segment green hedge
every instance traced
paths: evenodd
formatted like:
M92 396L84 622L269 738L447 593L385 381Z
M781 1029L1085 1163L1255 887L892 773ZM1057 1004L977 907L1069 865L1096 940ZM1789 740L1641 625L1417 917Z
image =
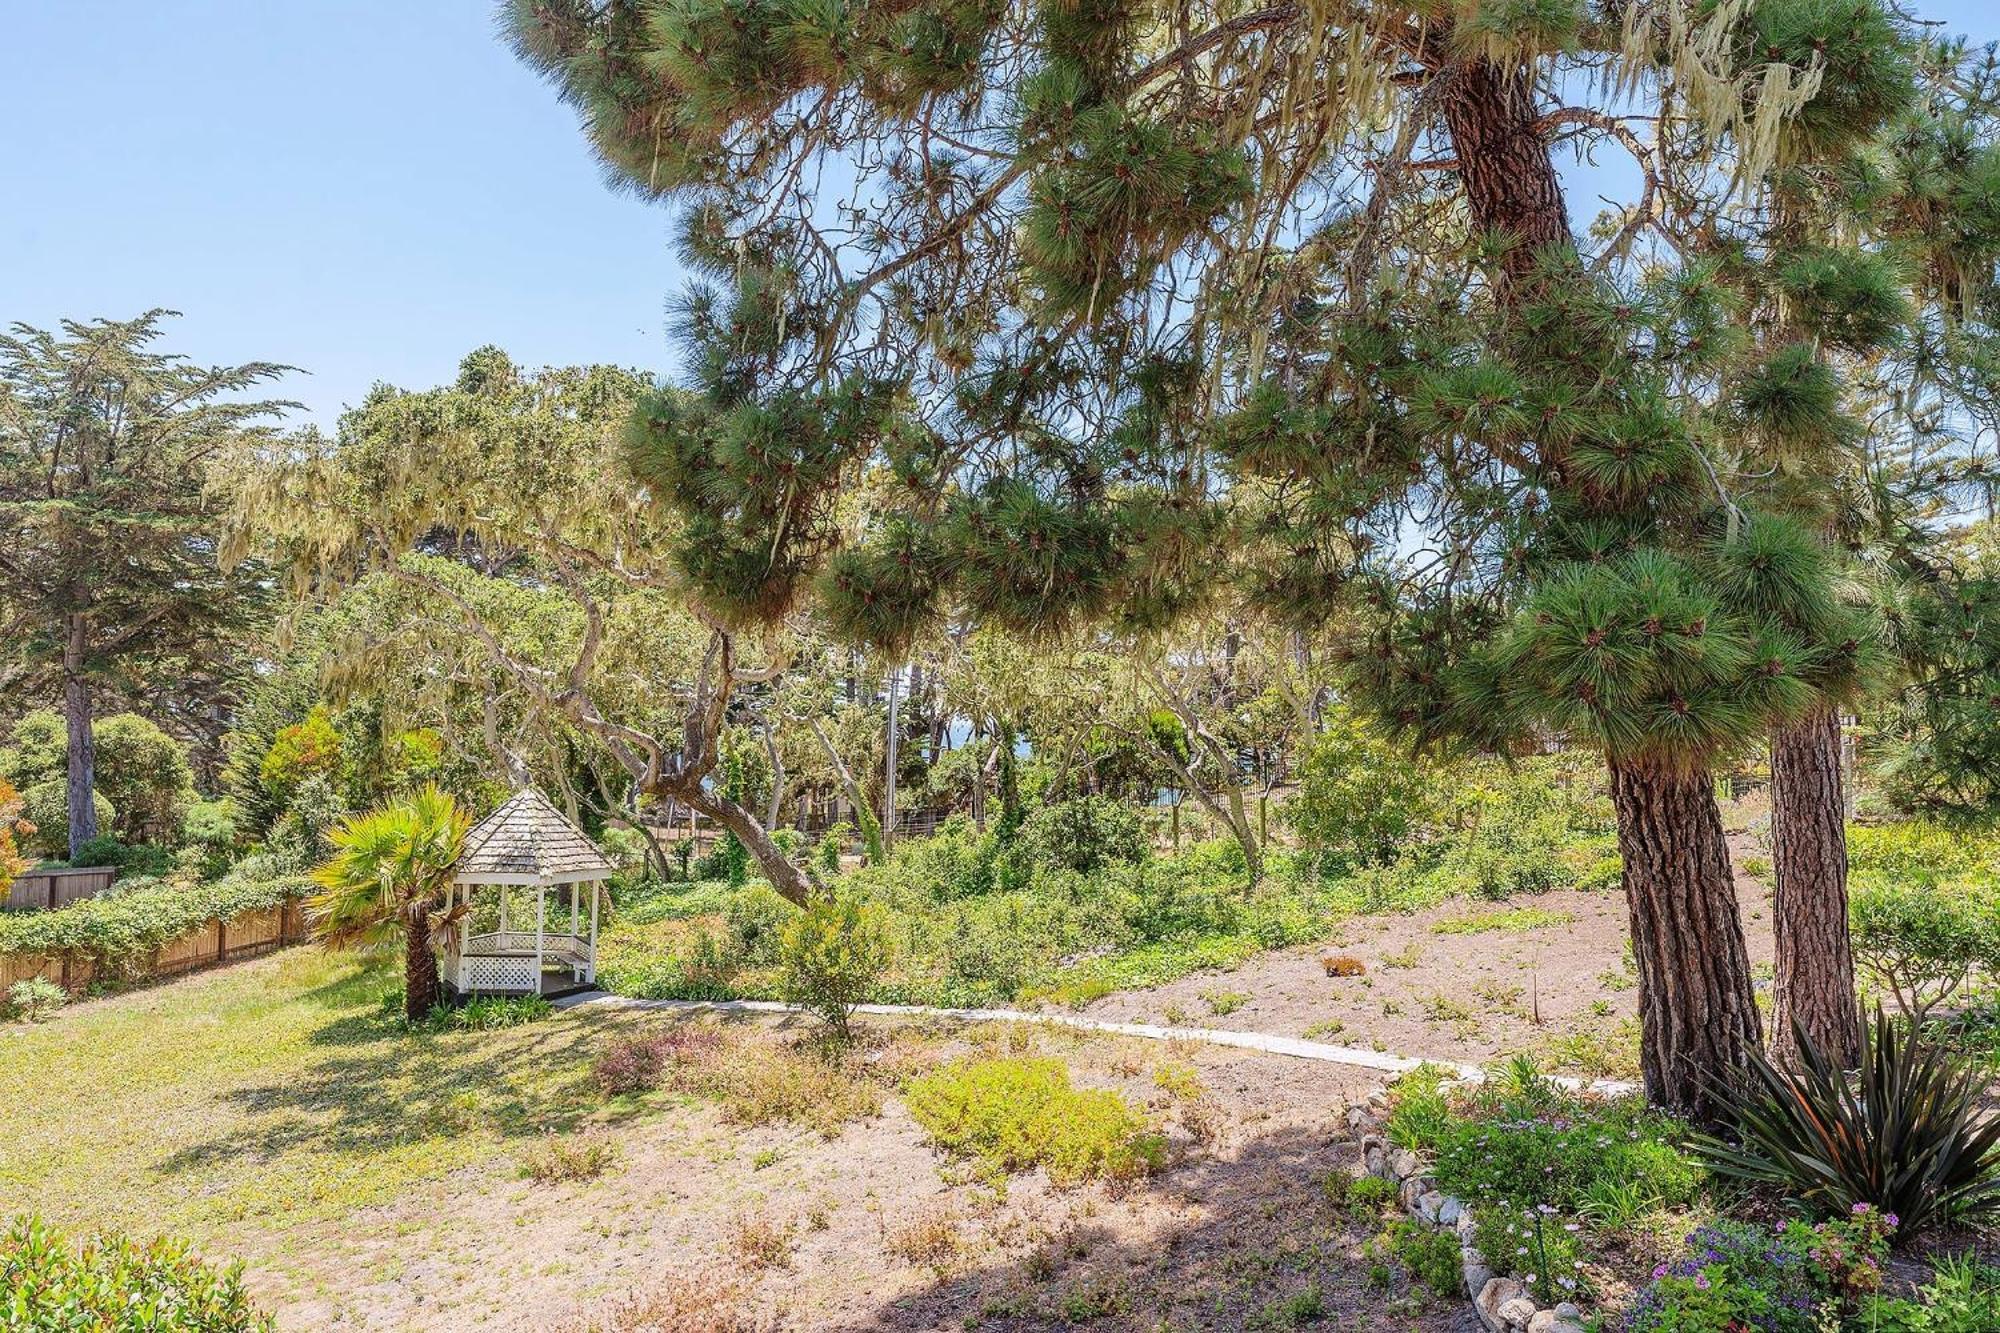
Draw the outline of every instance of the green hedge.
M307 893L313 888L305 876L254 879L228 876L210 883L186 884L154 880L128 880L114 892L50 911L0 916L0 954L69 956L90 959L102 968L117 969L147 957L165 944L207 923L277 906Z

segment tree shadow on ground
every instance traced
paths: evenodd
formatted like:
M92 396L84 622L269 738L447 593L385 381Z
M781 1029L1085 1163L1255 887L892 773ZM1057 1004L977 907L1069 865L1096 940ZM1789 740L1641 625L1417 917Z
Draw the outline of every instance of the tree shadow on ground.
M1480 1326L1464 1299L1440 1297L1413 1283L1397 1264L1381 1264L1369 1248L1383 1224L1329 1203L1323 1184L1328 1171L1347 1171L1356 1151L1352 1139L1292 1124L1240 1139L1225 1154L1187 1162L1078 1217L1022 1248L988 1254L971 1267L848 1319L810 1326L847 1333L915 1333L975 1327L997 1333L1042 1333L1082 1326L1108 1330L1229 1330L1310 1328L1407 1333L1474 1333Z
M486 1129L508 1139L574 1130L590 1112L596 1121L617 1121L641 1113L638 1107L605 1109L596 1093L584 1094L591 1060L607 1039L606 1023L593 1015L550 1020L499 1031L412 1033L372 1012L339 1016L308 1037L311 1044L344 1052L270 1080L224 1092L217 1099L243 1116L224 1132L166 1156L155 1170L171 1176L235 1158L269 1162L297 1149L346 1155L384 1150L429 1137Z

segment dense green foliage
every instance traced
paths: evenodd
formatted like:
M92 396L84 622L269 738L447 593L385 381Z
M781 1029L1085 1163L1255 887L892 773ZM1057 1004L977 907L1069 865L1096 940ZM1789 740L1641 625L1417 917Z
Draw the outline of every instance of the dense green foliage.
M139 1333L268 1333L274 1326L270 1317L257 1311L245 1291L240 1264L218 1269L193 1256L184 1243L165 1238L139 1242L111 1233L76 1242L30 1215L13 1219L0 1239L0 1327L11 1333L68 1333L72 1330L100 1329Z
M1968 982L2000 978L2000 834L1977 827L1915 821L1850 830L1853 884L1849 924L1857 963L1892 995L1902 1013L1919 1019L1963 990Z
M87 899L50 911L0 916L0 953L31 955L68 955L88 959L114 975L138 967L159 947L203 925L251 911L271 908L308 893L312 885L302 875L272 876L268 864L252 858L238 865L231 873L213 882L192 884L170 881L129 881L112 894Z
M848 872L839 887L883 909L897 960L871 998L966 1007L1044 997L1079 1004L1121 987L1155 984L1200 968L1232 965L1262 950L1318 940L1344 918L1361 912L1417 910L1460 895L1498 898L1562 887L1615 887L1617 864L1600 798L1545 760L1512 769L1480 765L1432 799L1422 840L1404 847L1390 863L1346 872L1315 852L1276 852L1273 873L1251 886L1237 842L1222 838L1167 855L1127 841L1125 854L1086 873L1065 868L1075 811L1094 811L1107 829L1130 830L1134 817L1101 799L1033 807L1013 841L954 816L931 838L902 841L887 861ZM603 941L600 979L619 993L664 997L779 996L776 944L793 909L763 885L705 881L684 885L647 884L621 894L618 915ZM1064 829L1057 844L1040 841Z
M1476 1222L1476 1244L1496 1271L1534 1278L1534 1294L1545 1304L1579 1297L1588 1289L1585 1260L1598 1230L1615 1231L1647 1212L1685 1208L1699 1200L1707 1175L1683 1149L1688 1128L1630 1098L1605 1100L1569 1092L1538 1074L1530 1062L1518 1060L1475 1089L1447 1086L1442 1072L1430 1066L1402 1078L1392 1089L1387 1129L1392 1142L1431 1154L1437 1188L1467 1204Z
M186 746L143 717L129 712L98 718L92 726L95 754L96 791L116 816L101 822L104 834L126 843L152 842L172 846L178 841L186 809L195 796ZM11 746L0 750L0 769L22 789L62 787L68 732L60 714L40 709L23 716L14 726ZM68 856L66 823L58 819L53 832L43 831L37 845L56 857ZM36 807L52 815L60 815L61 805L44 801Z
M998 1174L1043 1167L1054 1185L1071 1185L1098 1178L1123 1179L1153 1170L1164 1162L1164 1141L1146 1125L1145 1118L1114 1091L1073 1089L1066 1066L1056 1059L1001 1057L954 1062L913 1081L904 1098L912 1115L940 1149L977 1160L987 1171Z

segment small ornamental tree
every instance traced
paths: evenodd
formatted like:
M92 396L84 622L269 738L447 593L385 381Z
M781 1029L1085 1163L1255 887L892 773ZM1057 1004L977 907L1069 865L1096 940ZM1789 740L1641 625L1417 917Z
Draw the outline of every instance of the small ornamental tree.
M811 599L842 635L894 652L946 613L1042 636L1095 625L1143 635L1217 605L1289 625L1343 629L1352 691L1397 730L1426 743L1512 749L1561 740L1597 747L1608 766L1631 910L1649 1095L1696 1116L1762 1037L1709 768L1771 733L1821 715L1867 674L1872 626L1844 597L1814 504L1840 481L1814 462L1851 433L1834 340L1879 337L1877 292L1783 244L1745 244L1782 172L1829 189L1916 107L1921 59L1912 27L1882 0L1368 3L1167 6L1132 0L846 2L693 0L517 0L510 21L517 48L575 104L614 180L680 207L683 258L701 277L680 305L689 387L646 399L629 432L629 466L680 518L678 562L718 615L736 627L772 622ZM1556 153L1602 145L1634 156L1637 190L1593 223L1571 215ZM1826 317L1813 337L1769 327L1769 291L1789 284ZM1768 445L1784 457L1785 491L1763 484Z
M309 911L317 935L329 945L341 947L399 941L404 951L405 1017L420 1022L441 1000L441 981L436 953L465 909L450 905L451 876L470 823L452 796L432 786L342 822L329 836L334 855L311 874L320 891L310 902Z

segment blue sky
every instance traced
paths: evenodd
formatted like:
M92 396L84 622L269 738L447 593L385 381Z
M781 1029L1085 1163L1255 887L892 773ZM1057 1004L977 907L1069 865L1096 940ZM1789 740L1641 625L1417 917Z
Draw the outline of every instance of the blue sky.
M276 360L304 367L284 388L325 425L378 379L420 388L447 380L466 350L493 341L527 364L612 362L665 370L674 360L663 331L665 300L676 285L666 211L605 189L571 113L496 39L488 0L0 0L0 74L8 115L0 162L0 321L49 325L64 317L126 316L156 304L185 312L170 332L171 347L205 361ZM2000 35L1990 0L1919 0L1923 13L1984 42ZM1591 213L1589 182L1572 182L1578 214Z

